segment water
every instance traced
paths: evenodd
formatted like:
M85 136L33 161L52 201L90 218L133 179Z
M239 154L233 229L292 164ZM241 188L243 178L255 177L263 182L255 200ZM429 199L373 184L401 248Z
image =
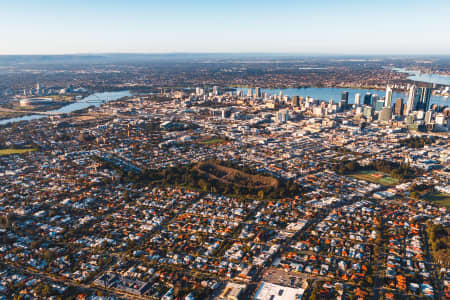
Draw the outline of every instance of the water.
M429 83L433 83L445 85L450 85L450 76L437 74L432 74L422 73L419 71L409 70L401 68L393 68L393 70L394 70L401 73L406 73L410 75L407 78L414 81L417 81Z
M49 111L47 112L52 113L69 113L75 111L84 109L88 107L93 106L98 107L104 103L117 100L123 97L131 95L129 91L119 91L117 92L111 92L95 93L82 99L75 102L67 105L55 110ZM27 121L44 118L48 117L48 115L37 114L33 115L29 115L15 118L0 120L0 125L17 122L23 121Z
M285 89L260 89L264 93L268 93L271 95L279 94L281 90L284 95L291 96L302 96L304 97L308 96L315 99L328 101L331 100L337 102L341 100L341 93L345 91L349 91L349 103L354 104L355 94L359 93L361 96L360 103L364 103L363 102L364 95L368 92L372 94L378 94L379 99L385 95L385 91L381 90L359 89L337 88L289 88ZM449 98L441 96L436 96L432 95L430 100L430 104L447 105L447 107L450 103ZM403 98L405 104L407 100L407 96L405 93L395 92L394 91L392 99L392 105L394 105L397 98ZM247 93L247 88L239 88L236 90L242 90L245 96Z

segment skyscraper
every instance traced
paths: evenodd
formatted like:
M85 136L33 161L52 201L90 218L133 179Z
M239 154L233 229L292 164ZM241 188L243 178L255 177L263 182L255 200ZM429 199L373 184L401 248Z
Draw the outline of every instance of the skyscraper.
M375 111L379 112L380 111L381 111L383 107L387 107L385 105L385 101L381 99L379 101L378 99L375 103L374 101L375 105Z
M415 110L418 110L427 111L428 109L429 104L431 96L431 89L427 87L420 87L417 91L415 95Z
M408 98L406 106L406 110L405 115L409 115L413 110L415 107L415 99L416 87L417 86L413 85L409 87L408 92Z
M425 124L430 124L432 119L433 113L433 111L432 110L428 110L427 112L426 110L425 117Z
M373 110L372 106L368 105L365 105L363 111L363 115L368 119L372 118Z
M387 85L384 106L387 107L391 108L392 98L392 87L389 85Z
M204 91L202 88L197 87L196 90L196 95L199 96L203 95Z
M280 110L276 113L275 117L277 122L280 123L287 123L285 122L289 119L289 115L288 110Z
M293 96L292 99L292 106L295 107L299 107L300 105L300 100L299 96Z
M364 99L364 105L371 105L371 96L372 98L371 92L370 94L369 92L365 94Z
M248 97L252 97L253 93L252 88L248 88L247 95Z
M217 96L218 94L219 96L219 87L217 86L213 86L213 95Z
M379 115L379 120L382 121L386 122L390 120L391 118L391 108L389 107L383 107Z
M394 110L394 114L397 115L401 116L403 115L404 107L403 100L402 98L398 98L395 103Z
M341 102L343 106L346 106L348 103L349 92L347 91L345 91L341 93Z
M261 88L260 87L256 87L255 90L255 94L256 98L261 98Z
M356 93L355 96L355 103L354 101L355 105L360 105L361 95L358 93Z

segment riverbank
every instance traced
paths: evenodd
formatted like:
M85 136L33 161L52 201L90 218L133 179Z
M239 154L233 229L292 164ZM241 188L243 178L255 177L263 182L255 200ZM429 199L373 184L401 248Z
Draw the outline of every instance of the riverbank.
M95 93L88 96L84 98L71 103L65 105L57 109L45 111L40 111L39 114L35 111L30 113L26 112L23 116L9 118L0 120L0 125L6 125L6 124L24 121L28 121L47 117L50 115L66 114L85 109L92 106L98 107L105 103L112 101L118 100L122 98L131 96L131 93L127 90L125 91L111 92Z
M5 119L23 117L25 116L37 114L37 113L50 111L60 109L68 105L75 103L77 101L62 101L60 102L56 102L49 104L34 105L26 106L0 106L0 121Z
M329 101L331 100L340 102L343 92L348 92L348 103L352 105L355 101L355 95L360 93L360 103L363 104L365 93L377 94L379 99L385 95L385 89L377 89L347 88L337 87L335 88L304 88L298 89L294 88L282 89L261 89L262 94L267 93L270 95L279 95L281 91L282 94L290 97L295 96L309 97L320 100ZM430 105L434 104L441 105L448 105L448 98L441 96L432 95L430 99ZM394 90L392 97L392 105L395 105L395 99L402 98L405 104L407 97L406 91L400 91ZM242 90L245 96L247 92L247 88L238 88L235 90Z

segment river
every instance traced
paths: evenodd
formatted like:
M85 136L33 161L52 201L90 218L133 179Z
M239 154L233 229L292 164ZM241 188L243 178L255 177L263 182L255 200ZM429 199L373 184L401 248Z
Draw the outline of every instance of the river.
M119 91L117 92L109 92L95 93L73 103L67 105L55 110L49 111L47 112L52 113L68 113L84 109L88 107L93 106L98 107L104 103L117 100L123 97L132 95L129 91ZM44 118L48 117L48 115L38 114L33 114L20 117L0 120L0 125L22 121L26 121Z
M316 99L328 101L333 99L335 102L340 101L342 92L347 91L349 92L349 103L354 104L355 94L359 93L361 96L361 103L363 102L363 98L366 93L369 92L372 94L378 94L380 100L385 95L385 91L381 90L360 89L338 88L289 88L285 89L260 89L264 93L268 93L272 95L278 94L283 91L283 95L292 96L301 96L305 97L308 96ZM430 100L430 104L446 105L450 104L449 98L441 96L436 96L432 95ZM403 98L405 104L408 96L405 93L395 92L394 91L392 99L392 105L394 105L397 98ZM247 93L247 88L236 88L242 90L245 96Z
M401 68L393 68L393 70L401 73L405 73L409 74L408 79L410 80L422 82L439 84L444 85L450 85L450 76L446 75L435 74L427 73L423 73L419 71L409 70Z

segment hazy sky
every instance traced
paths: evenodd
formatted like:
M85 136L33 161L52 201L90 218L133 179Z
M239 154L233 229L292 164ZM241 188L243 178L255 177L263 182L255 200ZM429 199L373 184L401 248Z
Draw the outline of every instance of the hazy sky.
M124 52L259 52L374 54L450 54L450 0L281 0L182 0L0 0L0 54L50 54L73 53Z

